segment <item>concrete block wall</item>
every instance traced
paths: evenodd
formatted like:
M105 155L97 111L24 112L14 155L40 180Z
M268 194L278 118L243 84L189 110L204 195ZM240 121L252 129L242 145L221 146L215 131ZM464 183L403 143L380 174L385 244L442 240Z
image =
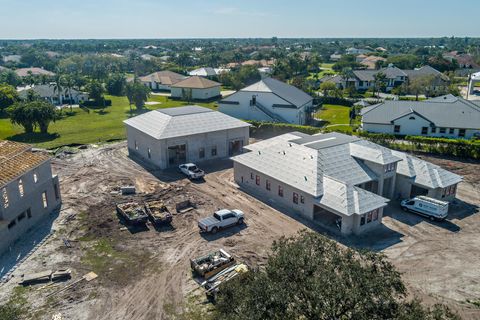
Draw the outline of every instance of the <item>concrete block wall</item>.
M61 203L61 198L59 182L57 176L52 176L50 162L48 161L38 167L26 173L17 179L11 182L5 187L7 191L9 204L6 209L2 197L0 205L0 253L7 249L15 241L20 238L25 232L41 222L46 216L60 207ZM24 190L24 195L20 196L19 183L21 178ZM43 200L43 193L46 192L47 207L44 207ZM9 229L8 225L15 220L15 225ZM34 181L34 173L37 177L37 182ZM0 188L0 192L3 192L3 188Z

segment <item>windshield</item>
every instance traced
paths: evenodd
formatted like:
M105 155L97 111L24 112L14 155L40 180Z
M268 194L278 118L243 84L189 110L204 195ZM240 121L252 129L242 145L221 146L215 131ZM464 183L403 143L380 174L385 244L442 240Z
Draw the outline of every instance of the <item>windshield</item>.
M191 166L187 168L192 171L196 171L197 169L197 167L195 166Z
M213 215L215 219L219 220L220 222L221 220L220 216L216 213L213 214L215 215Z

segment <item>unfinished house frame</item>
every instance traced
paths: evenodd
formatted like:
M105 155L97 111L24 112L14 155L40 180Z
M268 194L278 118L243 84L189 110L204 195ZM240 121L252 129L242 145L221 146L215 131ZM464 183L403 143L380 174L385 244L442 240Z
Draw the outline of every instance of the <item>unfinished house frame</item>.
M324 226L335 228L339 226L342 234L360 234L381 224L384 210L390 199L411 197L422 194L449 202L455 198L457 184L462 181L461 177L432 164L411 156L385 148L374 143L354 137L336 133L322 134L312 136L297 132L293 132L253 144L246 147L250 152L234 157L234 175L236 183L244 190L267 202L278 204Z
M38 224L50 213L60 207L61 199L58 177L52 174L50 158L47 154L40 152L32 152L31 146L9 141L0 141L0 254L6 250L28 230Z

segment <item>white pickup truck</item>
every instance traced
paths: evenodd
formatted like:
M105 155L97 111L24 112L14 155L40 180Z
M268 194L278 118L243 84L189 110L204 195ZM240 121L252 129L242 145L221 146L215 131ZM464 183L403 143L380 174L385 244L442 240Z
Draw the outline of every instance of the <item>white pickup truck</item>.
M442 221L447 217L448 213L449 203L447 202L431 198L424 196L418 196L414 198L407 200L403 200L401 203L401 208L405 211L410 211L429 218L431 220L438 220Z
M191 163L186 163L188 164L181 164L179 167L179 171L184 174L190 179L200 179L204 177L205 175L204 171L198 168L195 164Z
M235 209L234 210L222 209L223 210L216 211L213 216L201 219L198 223L201 232L210 232L214 234L218 232L221 229L229 227L235 225L239 225L244 223L244 214L241 210Z

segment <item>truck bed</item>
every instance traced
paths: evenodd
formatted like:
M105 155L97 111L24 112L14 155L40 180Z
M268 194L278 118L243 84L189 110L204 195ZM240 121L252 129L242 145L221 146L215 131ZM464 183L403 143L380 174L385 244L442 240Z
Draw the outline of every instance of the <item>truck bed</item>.
M116 205L117 211L127 222L132 223L146 223L148 219L148 216L145 210L144 206L136 202L129 202L125 203L119 203Z
M163 201L150 201L145 203L145 209L148 215L153 221L155 223L171 222L172 220L172 216L168 209L164 204Z

